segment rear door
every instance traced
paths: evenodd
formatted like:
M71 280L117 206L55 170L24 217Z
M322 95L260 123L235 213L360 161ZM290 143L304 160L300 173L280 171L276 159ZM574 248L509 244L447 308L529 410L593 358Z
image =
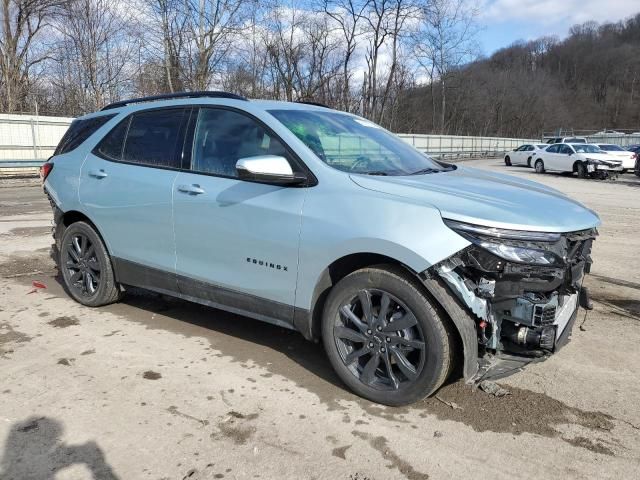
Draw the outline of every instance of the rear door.
M562 144L554 144L549 147L543 152L541 152L539 156L543 161L546 169L553 170L557 170L559 163L558 156L559 158L559 149Z
M104 238L121 274L143 276L132 283L149 287L175 289L175 283L163 272L175 272L175 248L172 219L172 187L182 160L181 153L184 140L184 127L190 110L183 108L160 108L136 112L121 121L94 149L88 156L81 171L80 199L90 217Z
M289 160L295 172L300 165L291 152L265 125L244 112L220 107L202 107L197 117L191 147L192 167L190 172L179 172L174 188L174 216L177 259L176 268L180 290L186 295L202 298L213 304L268 320L292 321L296 283L301 214L307 188L264 184L239 179L235 166L238 159L260 155L281 155Z

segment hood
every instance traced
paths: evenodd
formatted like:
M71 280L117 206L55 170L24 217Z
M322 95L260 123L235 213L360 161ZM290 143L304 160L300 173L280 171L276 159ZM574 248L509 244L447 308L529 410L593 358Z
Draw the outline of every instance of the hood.
M607 154L612 156L614 157L623 158L627 158L631 157L635 154L634 153L630 151L608 151Z
M617 158L609 153L588 153L580 152L579 155L587 159L592 159L599 160L607 162L620 163L622 158Z
M566 232L576 231L596 227L601 223L596 213L555 189L530 181L507 175L489 172L468 167L459 166L453 171L411 176L383 176L351 175L351 179L362 188L406 198L432 206L440 210L442 217L465 222L493 227L535 231Z

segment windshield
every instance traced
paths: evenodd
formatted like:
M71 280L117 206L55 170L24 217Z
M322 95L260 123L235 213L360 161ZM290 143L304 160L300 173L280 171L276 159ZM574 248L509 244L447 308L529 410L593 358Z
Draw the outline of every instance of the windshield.
M609 151L624 151L624 149L616 145L599 145L599 146L602 150Z
M581 153L605 153L599 148L595 145L585 144L574 144L572 145L576 152Z
M420 152L399 138L374 123L359 117L339 113L302 110L274 110L268 111L292 132L326 164L341 171L374 175L399 175L424 174L450 170L455 167L446 167Z

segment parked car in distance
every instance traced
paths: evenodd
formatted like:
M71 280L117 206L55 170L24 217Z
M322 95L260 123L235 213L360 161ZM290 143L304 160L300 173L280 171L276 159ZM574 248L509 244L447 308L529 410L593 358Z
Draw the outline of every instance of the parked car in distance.
M360 396L388 405L407 405L435 392L458 366L467 383L514 372L533 360L539 361L558 351L569 339L580 305L589 308L588 292L581 284L591 265L590 252L600 221L596 213L552 188L523 179L435 161L368 119L316 105L248 99L224 92L193 92L122 101L75 120L40 173L53 208L58 268L67 293L79 303L93 308L118 301L129 286L141 287L299 331L307 340L322 341L330 363L341 380Z
M538 151L547 147L547 144L525 144L505 154L504 159L505 165L509 166L514 165L525 165L531 168L532 164L532 160L536 155Z
M614 158L622 160L623 173L634 169L635 165L636 155L635 153L625 149L618 145L614 144L597 144L598 147L609 154Z
M587 142L586 138L582 137L552 137L554 138L549 138L546 142L546 144L567 143L587 143Z
M604 178L612 174L623 172L622 160L616 159L607 153L601 150L598 146L590 144L559 144L549 145L544 151L542 151L534 163L534 167L537 173L543 173L546 171L566 172L577 173L579 178Z

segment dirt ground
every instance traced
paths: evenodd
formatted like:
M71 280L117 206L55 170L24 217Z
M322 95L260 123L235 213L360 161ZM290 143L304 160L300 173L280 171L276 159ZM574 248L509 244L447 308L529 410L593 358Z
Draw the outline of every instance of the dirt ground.
M551 174L537 175L527 168L506 168L495 159L467 163L536 180L564 191L600 213L603 222L593 255L595 263L589 282L596 309L581 313L570 344L549 360L499 382L511 395L497 398L454 381L432 397L408 408L383 407L363 400L348 392L332 371L320 345L305 342L299 334L253 320L134 289L122 303L99 309L86 308L69 299L58 282L53 261L49 258L51 213L40 187L32 182L0 181L0 479L339 479L352 480L468 478L640 478L640 243L640 179L628 174L615 181L591 181ZM43 282L47 289L33 287L33 281Z

